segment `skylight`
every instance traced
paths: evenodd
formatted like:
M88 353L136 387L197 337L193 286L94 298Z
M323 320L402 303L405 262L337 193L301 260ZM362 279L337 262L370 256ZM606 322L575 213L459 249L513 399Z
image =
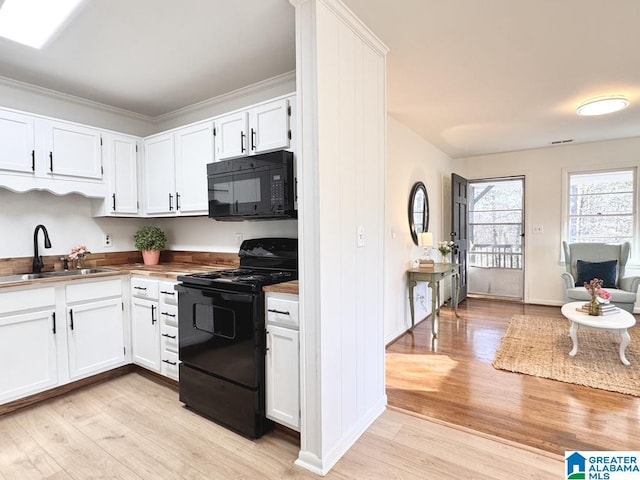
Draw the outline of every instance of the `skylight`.
M43 47L61 27L76 8L84 0L5 0L0 9L0 36L31 47L39 49Z

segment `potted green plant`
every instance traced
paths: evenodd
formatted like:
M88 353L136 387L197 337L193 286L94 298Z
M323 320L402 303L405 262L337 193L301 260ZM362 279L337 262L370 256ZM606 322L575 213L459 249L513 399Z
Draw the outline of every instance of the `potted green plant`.
M157 265L159 262L160 251L165 248L167 239L165 233L160 228L153 226L144 226L134 234L134 243L136 248L142 252L143 260L145 265Z

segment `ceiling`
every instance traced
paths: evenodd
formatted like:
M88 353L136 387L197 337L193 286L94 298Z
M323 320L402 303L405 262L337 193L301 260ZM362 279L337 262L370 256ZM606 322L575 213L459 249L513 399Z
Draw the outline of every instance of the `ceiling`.
M530 0L343 0L390 48L388 59L388 113L453 158L549 146L554 141L571 140L575 143L640 136L640 63L638 59L640 4L637 0ZM0 38L0 75L110 105L152 118L295 69L294 9L287 0L87 0L70 24L43 50L37 51ZM578 117L574 111L581 101L604 94L625 94L632 103L625 111L599 117Z

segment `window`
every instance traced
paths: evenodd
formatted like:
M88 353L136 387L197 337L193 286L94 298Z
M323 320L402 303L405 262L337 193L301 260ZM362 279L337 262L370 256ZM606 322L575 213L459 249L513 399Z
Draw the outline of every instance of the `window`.
M633 243L634 232L636 221L636 180L636 170L633 168L608 171L568 173L568 207L566 229L566 237L568 242L583 242L592 243L596 242L617 243L628 241Z
M470 266L506 269L523 269L522 253L524 178L516 178L469 182L469 242L470 248L468 253Z

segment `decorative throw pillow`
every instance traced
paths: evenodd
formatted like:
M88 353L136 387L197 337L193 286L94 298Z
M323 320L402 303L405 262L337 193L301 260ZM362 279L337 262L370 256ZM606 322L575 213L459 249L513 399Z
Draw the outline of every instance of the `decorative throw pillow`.
M589 283L592 279L597 278L603 280L603 288L617 288L616 284L617 280L617 260L613 260L600 262L590 262L581 260L577 260L577 271L578 277L576 282L576 286L583 286L585 282Z

